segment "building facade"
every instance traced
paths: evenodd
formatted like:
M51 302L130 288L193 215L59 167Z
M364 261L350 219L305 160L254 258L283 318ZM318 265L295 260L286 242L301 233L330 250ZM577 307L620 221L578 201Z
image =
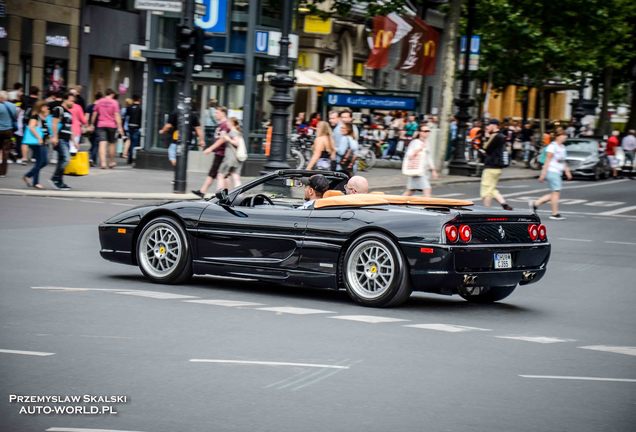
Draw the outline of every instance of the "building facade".
M78 73L80 36L79 31L82 0L5 0L6 15L0 18L0 88L9 88L15 83L21 83L27 88L33 84L44 90L56 90L78 82Z

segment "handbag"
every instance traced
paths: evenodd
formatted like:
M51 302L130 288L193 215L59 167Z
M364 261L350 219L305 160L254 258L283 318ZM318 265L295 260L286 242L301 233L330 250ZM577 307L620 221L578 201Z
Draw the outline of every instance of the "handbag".
M403 160L402 167L402 174L406 176L417 177L424 175L425 164L427 159L426 154L427 149L424 148L412 157L407 153ZM418 140L413 140L410 145L410 149L414 149L416 147L412 147Z
M238 140L238 146L236 150L236 157L239 162L244 162L247 158L248 156L245 142L243 137L239 135Z
M351 139L352 138L348 137L348 143L349 147L341 158L340 161L340 166L343 168L347 169L352 168L357 158L357 156L351 148Z
M23 134L22 144L32 145L36 145L40 144L37 137L32 133L31 129L27 126L26 126L24 130L24 136ZM37 134L41 137L43 137L43 131L42 127L38 126L35 127Z

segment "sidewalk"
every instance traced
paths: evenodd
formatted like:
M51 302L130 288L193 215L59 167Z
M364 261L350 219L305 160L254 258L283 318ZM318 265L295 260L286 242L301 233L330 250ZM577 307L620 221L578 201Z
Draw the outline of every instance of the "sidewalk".
M65 182L73 189L69 191L56 190L49 181L55 166L49 165L40 172L40 183L48 189L39 190L25 186L22 177L30 168L31 164L26 166L10 164L6 178L0 178L0 195L88 198L113 199L140 199L163 200L199 199L188 191L199 188L207 174L203 172L188 172L186 194L174 194L172 185L173 173L169 171L136 169L121 163L122 159L118 159L120 163L115 169L102 170L97 168L91 168L89 175L81 177L65 176ZM385 191L405 188L406 178L399 168L381 168L377 167L361 174L369 180L370 190ZM538 177L539 172L523 168L512 166L503 170L502 180L518 180ZM480 182L479 177L454 176L447 175L431 182L434 190L436 185L458 183ZM256 177L243 177L243 182L247 183Z

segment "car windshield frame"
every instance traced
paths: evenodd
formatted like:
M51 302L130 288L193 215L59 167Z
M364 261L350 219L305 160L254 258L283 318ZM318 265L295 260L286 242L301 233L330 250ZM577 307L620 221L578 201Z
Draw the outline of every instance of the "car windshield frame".
M280 170L264 176L231 190L228 194L227 205L233 207L239 205L243 199L238 199L247 195L264 194L273 199L280 198L288 200L297 200L299 205L304 201L304 185L301 184L301 179L309 177L316 174L324 175L330 182L330 190L336 189L339 190L343 189L349 178L345 173L332 171L304 170ZM298 195L287 197L276 197L276 189L284 190L284 188L298 188L298 193L289 195ZM271 187L269 194L265 187ZM288 184L289 180L294 183Z

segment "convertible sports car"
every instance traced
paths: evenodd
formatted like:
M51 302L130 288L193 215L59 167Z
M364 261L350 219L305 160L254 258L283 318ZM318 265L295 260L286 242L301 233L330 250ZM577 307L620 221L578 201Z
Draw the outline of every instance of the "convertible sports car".
M538 216L527 211L507 211L473 207L470 201L376 194L340 195L347 178L343 173L299 170L280 170L264 176L231 191L219 191L212 200L182 201L141 207L122 212L99 226L102 257L112 261L139 266L144 275L154 282L176 284L184 282L194 274L205 274L249 280L269 281L287 285L345 289L353 300L365 306L379 307L394 306L404 302L414 290L450 295L457 294L471 302L494 302L509 296L517 286L536 282L544 275L550 252L545 228ZM315 201L313 209L303 209L304 186L301 179L320 172L330 181L330 189L323 198Z

